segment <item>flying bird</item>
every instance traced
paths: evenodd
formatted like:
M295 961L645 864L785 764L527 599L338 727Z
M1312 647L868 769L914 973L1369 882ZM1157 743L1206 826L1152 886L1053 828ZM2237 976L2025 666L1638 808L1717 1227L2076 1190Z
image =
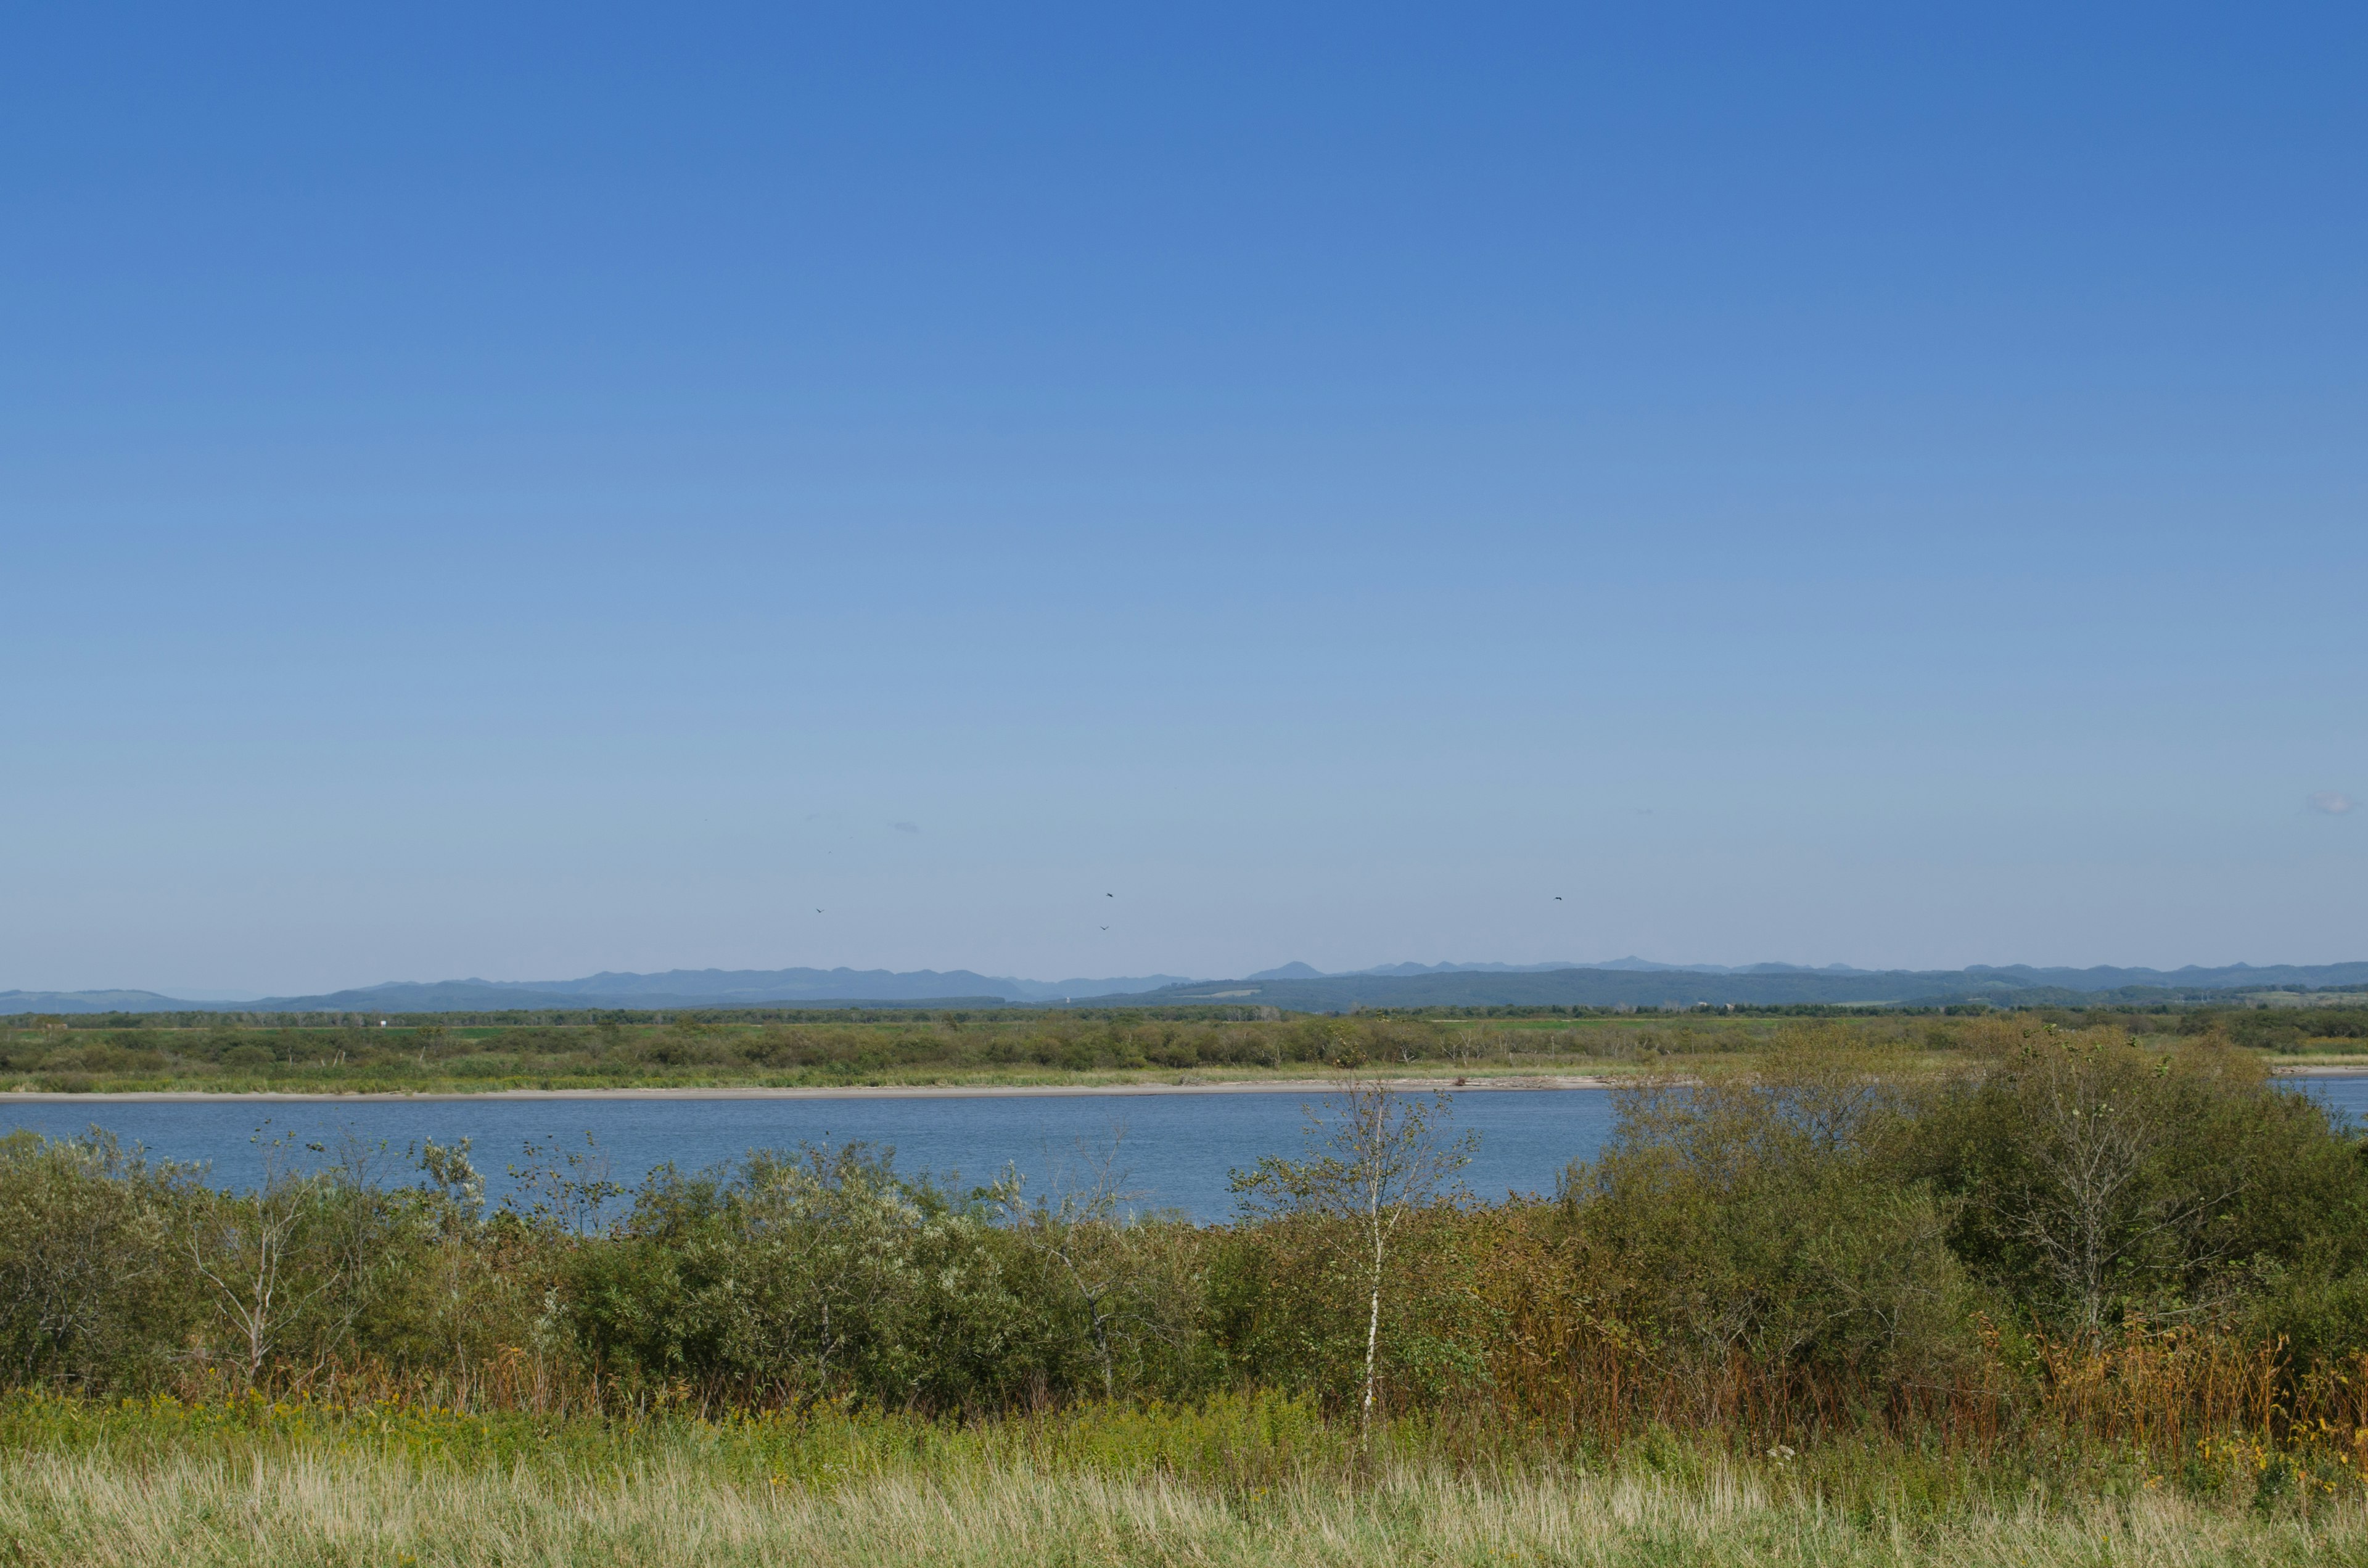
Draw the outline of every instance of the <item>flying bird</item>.
M1105 925L1099 927L1105 932L1111 928L1109 926Z
M1562 895L1554 895L1554 901L1558 902L1564 902Z

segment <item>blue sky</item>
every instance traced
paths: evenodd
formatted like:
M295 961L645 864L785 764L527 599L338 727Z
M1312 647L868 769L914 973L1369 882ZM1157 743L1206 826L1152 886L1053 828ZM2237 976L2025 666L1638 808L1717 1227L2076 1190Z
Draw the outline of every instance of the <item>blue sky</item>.
M2368 814L2367 795L2368 423L2368 13L2347 7L1386 9L417 7L369 16L313 8L53 7L12 17L0 43L0 986L317 989L397 978L840 963L1058 976L1441 959L2180 963L2368 958Z

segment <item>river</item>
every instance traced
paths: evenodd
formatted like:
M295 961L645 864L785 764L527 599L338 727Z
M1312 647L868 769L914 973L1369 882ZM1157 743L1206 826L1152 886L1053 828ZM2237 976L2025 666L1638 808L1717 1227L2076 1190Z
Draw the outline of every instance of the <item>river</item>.
M898 1170L928 1173L951 1187L981 1185L1015 1165L1035 1193L1065 1180L1075 1184L1114 1146L1134 1210L1177 1210L1205 1222L1235 1212L1227 1176L1267 1153L1295 1153L1302 1146L1304 1092L905 1098L689 1098L131 1101L98 1096L0 1105L0 1126L68 1138L97 1126L157 1157L205 1165L210 1181L233 1189L255 1186L273 1157L312 1164L351 1148L373 1152L380 1180L407 1182L404 1151L427 1140L448 1144L466 1137L495 1202L513 1187L507 1170L523 1160L528 1141L586 1153L629 1186L665 1163L689 1171L734 1162L754 1149L857 1141L894 1148ZM1477 1197L1550 1192L1568 1163L1592 1157L1613 1128L1615 1096L1602 1089L1475 1090L1454 1096L1451 1129L1480 1135L1464 1179ZM2291 1080L2294 1086L2353 1117L2368 1117L2368 1074Z

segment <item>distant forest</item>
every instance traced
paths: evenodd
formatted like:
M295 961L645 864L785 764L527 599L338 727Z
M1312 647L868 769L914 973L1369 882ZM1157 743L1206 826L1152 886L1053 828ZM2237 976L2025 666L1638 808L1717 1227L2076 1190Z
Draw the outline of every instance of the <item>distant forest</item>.
M1504 1007L1321 1016L1247 1006L1019 1010L1000 1007L817 1011L730 1008L674 1012L570 1011L412 1016L180 1014L28 1017L0 1028L0 1088L57 1092L159 1089L346 1091L724 1085L823 1086L962 1081L1046 1082L1078 1076L1165 1078L1318 1071L1349 1043L1367 1058L1416 1074L1606 1073L1620 1074L1764 1051L1788 1025L1823 1017L1861 1048L1902 1060L1947 1057L1993 1009L1958 1006L1869 1012L1819 1007L1660 1011ZM2158 1041L2215 1038L2249 1050L2336 1056L2368 1052L2368 1006L2121 1008L2029 1009L2011 1017Z

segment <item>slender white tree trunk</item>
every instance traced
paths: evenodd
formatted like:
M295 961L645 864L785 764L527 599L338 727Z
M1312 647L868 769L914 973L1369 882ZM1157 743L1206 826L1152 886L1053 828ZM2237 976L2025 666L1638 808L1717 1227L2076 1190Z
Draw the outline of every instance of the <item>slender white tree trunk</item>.
M1379 1309L1381 1301L1383 1261L1383 1233L1377 1208L1372 1216L1372 1256L1370 1295L1368 1337L1365 1357L1363 1396L1360 1413L1360 1449L1369 1447L1371 1420L1374 1403Z

